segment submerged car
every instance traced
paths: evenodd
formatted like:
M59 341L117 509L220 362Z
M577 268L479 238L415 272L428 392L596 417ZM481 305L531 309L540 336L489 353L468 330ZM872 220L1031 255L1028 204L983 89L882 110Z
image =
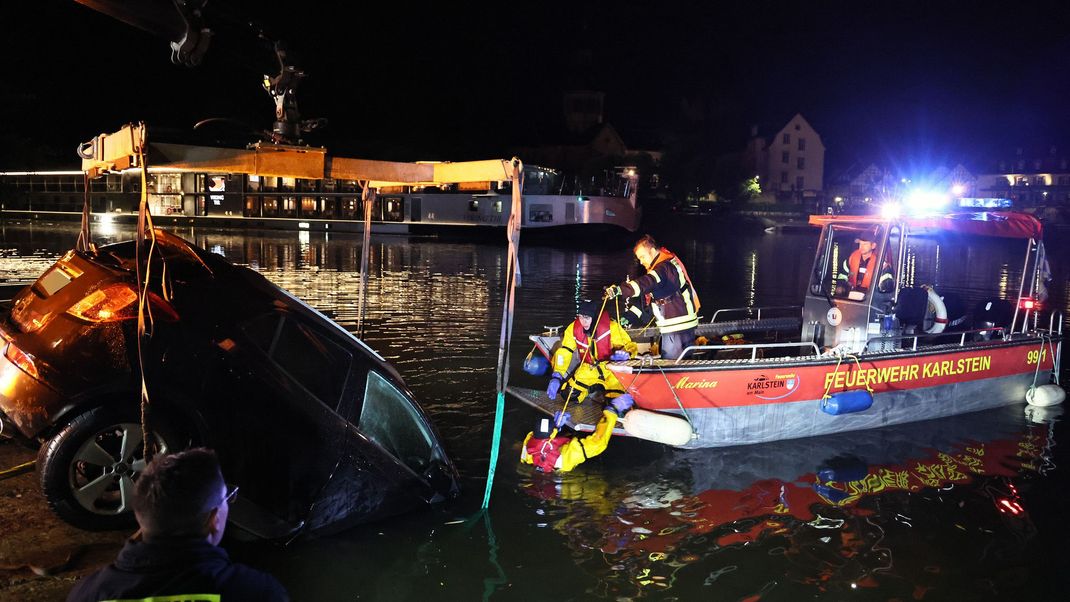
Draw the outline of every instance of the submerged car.
M305 530L334 530L413 509L458 494L458 476L432 425L398 373L386 361L349 332L256 273L158 229L152 254L139 275L136 243L130 240L86 251L70 251L14 298L10 311L0 317L0 416L5 434L39 446L37 468L48 505L67 522L85 529L118 528L132 524L130 498L134 483L146 463L141 401L142 369L149 399L144 405L150 455L197 445L216 449L226 478L242 489L230 512L231 524L259 538L291 537ZM138 353L138 282L148 282L144 299L145 330Z

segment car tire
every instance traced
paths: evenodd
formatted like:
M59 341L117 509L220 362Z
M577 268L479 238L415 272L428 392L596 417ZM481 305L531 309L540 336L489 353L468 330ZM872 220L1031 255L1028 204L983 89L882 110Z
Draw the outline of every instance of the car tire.
M135 480L145 466L145 447L137 408L122 409L112 404L94 407L74 417L41 447L38 453L37 464L43 494L50 509L67 523L82 529L95 531L128 528L136 525L132 509L132 498ZM189 446L190 438L175 433L154 433L159 454Z

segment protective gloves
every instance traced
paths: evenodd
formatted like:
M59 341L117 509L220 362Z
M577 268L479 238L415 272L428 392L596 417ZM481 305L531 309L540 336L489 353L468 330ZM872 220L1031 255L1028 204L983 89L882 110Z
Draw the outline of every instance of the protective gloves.
M617 350L613 351L610 357L610 361L618 362L623 361L630 359L630 354L626 351L622 349Z
M605 288L605 293L604 297L610 299L620 296L622 293L620 286L616 285L612 285Z
M615 412L618 416L622 416L632 408L634 404L633 398L628 394L623 394L611 400L610 405L610 409Z
M561 429L565 424L571 420L571 413L566 411L567 412L556 411L553 416L555 428Z
M551 399L556 399L558 393L562 385L563 379L560 375L555 373L551 379L546 390L547 396Z

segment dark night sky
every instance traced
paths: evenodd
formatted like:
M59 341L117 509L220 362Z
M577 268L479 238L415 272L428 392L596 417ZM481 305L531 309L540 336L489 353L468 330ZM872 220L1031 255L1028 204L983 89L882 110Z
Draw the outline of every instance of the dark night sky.
M288 8L265 11L263 1L216 1L208 5L254 18L296 50L308 75L299 96L304 117L327 117L331 125L321 142L332 149L371 158L458 159L502 154L509 145L531 142L551 131L561 113L560 91L578 87L605 90L607 119L635 140L699 132L714 150L730 148L745 136L751 123L781 122L797 111L804 114L823 137L832 171L859 159L879 160L908 169L961 161L982 168L986 160L1019 147L1070 150L1070 9L1054 4L950 2L793 2L789 6L760 2L728 4L527 2L417 8L409 2L288 3ZM75 143L133 120L183 127L210 116L233 116L266 128L272 111L255 66L271 58L250 40L218 39L201 67L190 69L170 65L167 43L68 0L3 3L4 38L0 40L8 75L0 95L5 117L3 167L13 169L59 160L73 166Z

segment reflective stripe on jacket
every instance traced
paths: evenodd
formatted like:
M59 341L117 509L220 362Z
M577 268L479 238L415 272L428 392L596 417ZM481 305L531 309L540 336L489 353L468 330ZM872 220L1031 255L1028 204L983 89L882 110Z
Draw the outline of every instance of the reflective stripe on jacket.
M620 285L624 295L633 297L650 294L656 323L661 333L670 333L698 327L698 312L701 306L700 301L682 261L663 246L657 258L646 274L634 280L629 280Z

